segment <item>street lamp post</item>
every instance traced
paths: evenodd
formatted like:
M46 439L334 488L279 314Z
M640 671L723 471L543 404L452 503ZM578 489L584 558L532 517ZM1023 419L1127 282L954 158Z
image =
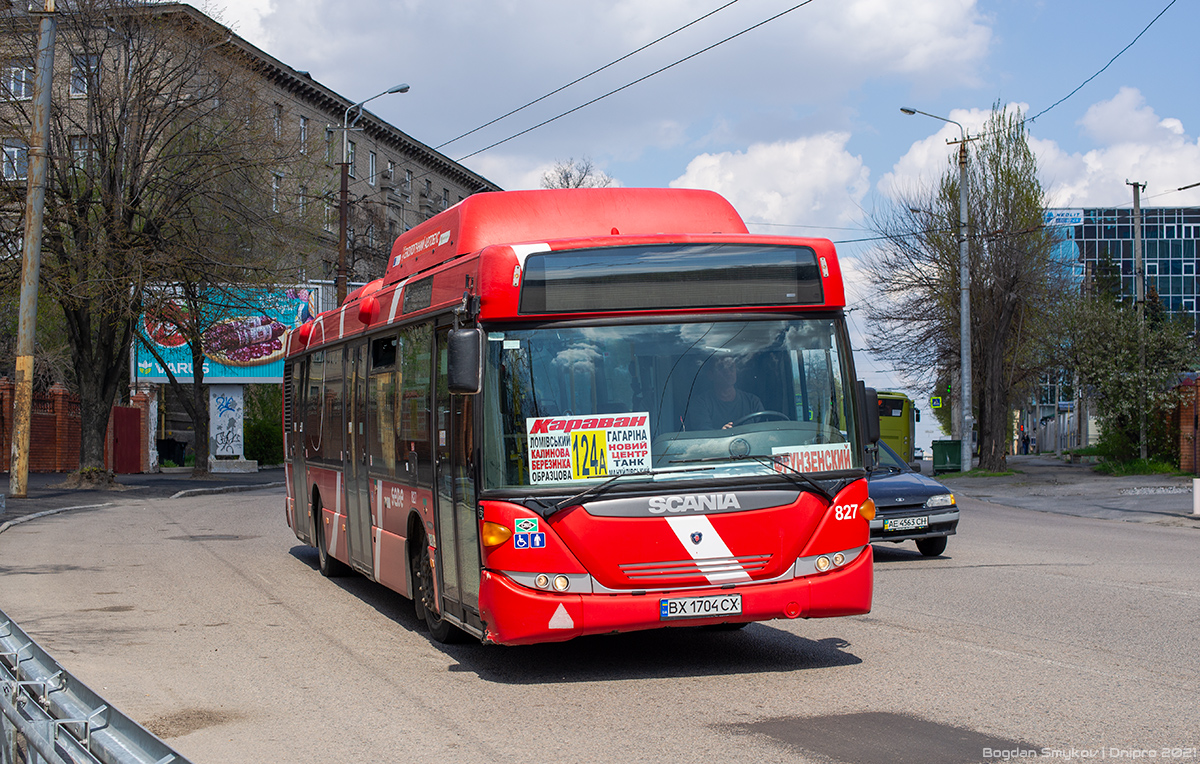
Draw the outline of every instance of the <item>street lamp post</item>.
M907 107L900 107L903 113L909 115L919 114L958 126L961 134L960 141L948 140L948 144L959 144L959 166L960 174L959 195L960 217L959 235L960 255L960 362L961 378L960 383L961 403L960 407L961 467L962 472L970 471L972 464L972 449L971 438L974 421L972 413L972 375L970 329L970 273L967 231L968 223L967 192L967 142L974 139L969 137L964 127L956 121Z
M410 87L407 83L401 83L360 102L351 105L345 110L342 128L343 139L342 144L342 160L340 164L339 223L338 263L336 281L337 304L341 305L345 299L347 291L347 264L348 202L349 167L348 149L349 145L348 134L361 117L363 107L366 103L388 94L409 92ZM358 110L352 122L350 119L350 112Z

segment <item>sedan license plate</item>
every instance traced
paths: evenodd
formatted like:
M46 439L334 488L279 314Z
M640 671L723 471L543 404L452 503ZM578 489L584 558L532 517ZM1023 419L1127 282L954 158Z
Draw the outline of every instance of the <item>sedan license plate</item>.
M888 531L911 530L928 528L929 521L927 516L921 517L913 517L886 519L884 520L883 531Z
M733 615L740 615L742 611L742 600L740 594L732 594L702 597L660 599L660 620L688 618L706 618Z

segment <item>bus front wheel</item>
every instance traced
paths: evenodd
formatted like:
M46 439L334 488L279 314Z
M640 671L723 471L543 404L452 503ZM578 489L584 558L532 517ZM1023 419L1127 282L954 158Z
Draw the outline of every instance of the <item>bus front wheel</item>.
M433 580L433 571L425 535L422 533L416 540L411 557L414 607L417 617L424 619L434 640L441 643L455 643L461 641L463 633L441 615L435 600Z

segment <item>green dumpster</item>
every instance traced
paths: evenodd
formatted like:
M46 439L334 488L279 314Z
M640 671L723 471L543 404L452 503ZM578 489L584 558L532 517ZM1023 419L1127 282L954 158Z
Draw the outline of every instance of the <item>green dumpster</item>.
M937 440L932 442L932 451L933 471L935 475L942 472L954 472L961 471L962 462L961 457L961 440Z

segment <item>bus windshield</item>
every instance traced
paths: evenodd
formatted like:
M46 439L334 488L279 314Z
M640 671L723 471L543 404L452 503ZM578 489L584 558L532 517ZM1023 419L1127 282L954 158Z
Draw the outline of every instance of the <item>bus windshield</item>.
M761 475L783 470L816 473L860 469L862 464L850 397L854 389L849 347L839 316L806 318L491 329L487 334L484 406L484 483L487 488L587 487L588 482L627 474L630 481L696 477L695 465L711 466L706 477Z

